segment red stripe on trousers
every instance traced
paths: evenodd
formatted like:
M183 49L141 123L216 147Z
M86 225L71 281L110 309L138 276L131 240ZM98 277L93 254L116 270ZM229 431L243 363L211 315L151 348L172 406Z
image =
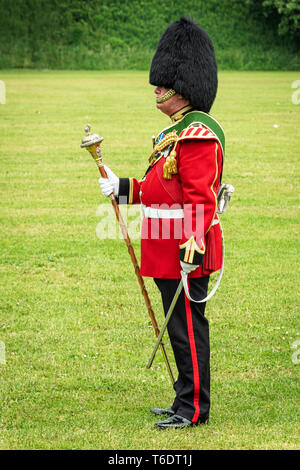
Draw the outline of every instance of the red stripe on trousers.
M185 295L185 302L187 322L188 334L190 345L192 361L193 368L194 386L194 400L195 412L191 422L196 423L199 417L200 412L199 401L200 388L199 375L199 370L196 349L193 328L192 315L190 302Z

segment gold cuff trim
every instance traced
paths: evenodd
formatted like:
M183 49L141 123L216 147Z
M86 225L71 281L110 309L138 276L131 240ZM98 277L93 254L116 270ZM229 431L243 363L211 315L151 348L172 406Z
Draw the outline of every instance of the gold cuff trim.
M195 251L199 253L199 254L203 254L205 253L205 249L202 238L201 240L203 248L202 251L199 247L196 242L194 238L194 236L191 236L189 240L188 240L184 243L180 245L179 246L180 249L185 249L184 262L187 262L192 263L192 262L194 258Z
M128 204L132 204L133 200L133 178L129 178L129 189Z

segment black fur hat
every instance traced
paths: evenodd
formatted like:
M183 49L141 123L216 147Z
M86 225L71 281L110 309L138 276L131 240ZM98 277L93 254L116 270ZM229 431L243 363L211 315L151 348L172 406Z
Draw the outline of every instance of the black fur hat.
M169 25L161 37L152 61L149 80L152 85L173 89L178 93L190 101L193 106L199 110L208 113L214 101L216 95L218 82L217 75L217 67L213 44L207 33L201 28L197 24L193 19L186 17L182 17L181 19Z

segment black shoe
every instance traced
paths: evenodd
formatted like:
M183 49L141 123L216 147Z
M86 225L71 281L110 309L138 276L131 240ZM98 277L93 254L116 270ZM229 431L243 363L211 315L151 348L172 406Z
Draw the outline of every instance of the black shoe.
M156 415L165 415L172 416L176 413L174 411L171 407L166 409L160 408L153 408L149 411L152 413Z
M197 425L200 424L209 424L209 417L207 416L208 417L203 417L199 418L198 423L197 421Z
M158 428L162 429L175 428L181 428L188 427L193 425L192 421L189 420L183 417L176 414L174 414L174 415L163 421L158 422L155 424Z

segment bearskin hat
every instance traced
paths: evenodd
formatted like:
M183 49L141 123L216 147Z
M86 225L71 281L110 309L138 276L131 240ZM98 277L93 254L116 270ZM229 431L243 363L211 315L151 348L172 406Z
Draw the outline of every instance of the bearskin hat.
M181 19L169 25L161 37L151 64L149 80L152 85L173 89L189 101L196 109L208 113L214 101L216 95L218 82L217 75L217 67L213 44L207 33L201 28L197 24L194 20L188 17L182 17Z

